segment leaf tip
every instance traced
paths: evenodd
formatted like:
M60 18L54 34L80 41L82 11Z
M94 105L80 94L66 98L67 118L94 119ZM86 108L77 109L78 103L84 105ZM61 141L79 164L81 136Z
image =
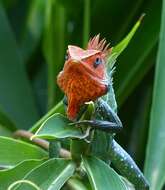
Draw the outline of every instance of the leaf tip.
M32 142L35 137L36 139L36 135L32 135L30 138L30 139Z
M146 14L147 13L142 13L138 20L140 21L138 22L142 22L142 21L144 18Z

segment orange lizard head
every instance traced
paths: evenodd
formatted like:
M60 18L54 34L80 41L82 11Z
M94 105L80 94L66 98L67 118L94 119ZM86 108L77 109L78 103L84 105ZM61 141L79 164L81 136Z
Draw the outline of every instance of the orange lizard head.
M106 44L106 40L104 39L100 41L98 34L88 42L87 49L83 49L76 46L68 46L67 54L65 64L63 70L59 74L57 78L57 82L59 86L64 92L68 98L68 102L67 115L69 119L74 120L76 117L81 105L89 101L93 101L107 93L108 89L108 83L106 75L106 63L107 55L109 54L110 50Z

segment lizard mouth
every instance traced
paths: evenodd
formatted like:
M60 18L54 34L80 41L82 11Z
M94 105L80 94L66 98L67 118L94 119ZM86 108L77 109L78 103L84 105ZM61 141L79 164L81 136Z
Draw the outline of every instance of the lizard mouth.
M106 79L99 78L101 77L99 76L89 67L84 64L82 64L84 63L78 60L76 60L72 59L74 60L69 60L67 64L68 64L68 69L78 71L76 72L82 73L88 75L88 77L92 79L93 80L94 80L103 85L107 85L108 84L108 80Z

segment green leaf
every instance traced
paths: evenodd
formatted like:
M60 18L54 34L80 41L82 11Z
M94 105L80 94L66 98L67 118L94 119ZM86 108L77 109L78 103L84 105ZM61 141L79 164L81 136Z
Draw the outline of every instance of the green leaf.
M125 49L128 45L130 41L134 35L136 31L139 27L142 20L144 16L144 13L139 19L137 22L125 38L114 47L112 49L112 55L115 54L117 55L115 56L119 56Z
M65 9L62 4L58 3L58 1L50 0L48 0L46 5L45 26L44 36L43 51L46 61L48 65L48 108L52 108L54 104L58 102L62 96L61 90L58 87L55 81L56 81L56 77L63 65L64 61L64 56L65 40L64 42L65 36Z
M4 114L0 109L0 132L1 136L11 136L13 132L17 129L14 124L6 115L7 114Z
M84 183L81 183L83 182L78 179L74 178L70 178L67 183L67 184L70 188L72 190L88 190Z
M64 105L62 101L59 102L59 103L55 105L52 109L47 112L46 115L45 115L38 121L36 121L38 122L34 124L30 130L30 131L34 133L34 131L35 133L42 124L44 122L51 116L56 113L59 113L64 114L65 112Z
M120 178L118 174L109 166L102 161L94 157L86 157L88 158L83 158L83 163L87 172L87 174L91 184L93 190L108 190L106 189L113 190L127 190L127 189L124 184L124 183Z
M84 0L84 13L83 28L83 47L86 48L89 38L90 28L90 0Z
M36 108L29 82L26 75L18 48L4 11L0 4L0 24L1 22L0 29L0 71L0 105L3 112L15 123L18 128L26 128L34 122L38 118L38 114Z
M134 186L125 178L121 176L120 176L123 181L125 184L127 188L127 190L135 190Z
M112 51L109 57L108 58L107 63L108 61L108 73L109 71L113 66L116 61L116 60L120 54L124 51L130 42L133 37L135 33L139 27L144 16L144 14L142 14L138 21L136 23L131 30L124 39L120 42L114 47L112 47ZM111 73L110 74L111 76Z
M159 47L157 57L154 86L153 97L151 113L150 123L149 136L147 149L147 153L145 165L145 174L149 180L149 181L151 185L151 190L161 190L165 182L165 177L164 173L165 169L165 119L165 107L164 103L165 91L165 87L164 83L165 79L165 69L164 65L165 59L165 1L163 1L162 14L161 28L160 37Z
M13 135L13 131L12 131L8 128L7 127L0 124L0 132L1 136L4 136L9 137Z
M0 186L0 190L7 190L8 186L15 181L23 179L27 173L31 171L32 169L41 164L45 161L43 160L28 160L24 161L15 166L14 168L5 170L0 170L0 181L3 182Z
M72 122L62 115L57 113L53 115L46 120L37 131L35 134L32 138L37 138L35 137L46 139L55 139L72 138L77 138L81 139L84 138L84 134L82 133L80 129L76 128L76 127Z
M64 159L50 159L38 167L33 169L24 179L32 181L35 184L43 190L59 190L64 184L73 174L75 170L75 165L72 161ZM31 187L25 184L21 184L17 189L18 190L31 190Z
M132 132L130 138L129 151L134 153L135 162L140 166L144 158L146 147L147 138L146 138L148 135L148 130L150 113L152 96L152 90L151 85L147 84L149 85L143 85L143 89L145 89L145 91L142 91L141 94L141 98L137 101L136 102L136 114L134 114L132 126ZM130 131L130 129L127 130ZM133 106L135 106L134 104ZM136 97L135 98L136 100ZM127 131L126 132L127 134Z
M12 131L15 131L17 129L13 122L9 119L7 115L2 112L0 108L0 124L7 127L8 128Z
M108 63L107 71L109 76L110 80L112 80L113 70L114 69L112 69L118 57L125 49L128 45L135 33L139 27L144 16L144 14L143 14L136 23L131 30L124 39L120 42L114 47L113 46L112 51L107 61ZM104 97L104 98L107 102L112 108L116 113L117 110L117 105L115 97L115 95L112 83L111 81L109 91Z
M115 89L117 98L118 106L121 106L127 98L140 82L155 62L155 51L159 36L160 24L161 1L159 1L151 0L149 4L148 2L142 10L146 10L146 16L139 29L134 37L131 41L124 53L120 56L116 70L116 74L114 78Z
M41 35L43 31L44 19L44 14L46 3L46 1L44 0L34 0L30 2L30 6L29 10L27 14L28 14L26 23L23 36L21 42L21 49L23 58L26 63L29 58L34 51L39 43L41 39Z
M22 141L6 137L0 137L0 166L5 167L9 167L14 166L20 162L27 159L41 159L47 157L48 157L48 155L45 151L38 147L34 145L26 143Z

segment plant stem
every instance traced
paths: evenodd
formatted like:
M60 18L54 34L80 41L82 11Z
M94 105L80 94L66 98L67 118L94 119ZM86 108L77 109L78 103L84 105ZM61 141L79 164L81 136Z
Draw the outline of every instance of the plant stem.
M85 48L89 39L90 27L90 0L84 0L84 19L83 23L84 21L83 26L83 47Z
M63 64L64 52L64 47L65 43L64 39L65 35L65 10L63 6L57 1L53 0L48 0L47 2L45 19L45 29L44 40L43 49L45 58L48 65L48 109L52 108L56 102L57 103L60 99L62 94L58 87L56 83L56 77L60 70Z
M19 137L24 138L30 140L30 139L34 134L28 131L23 130L19 130L17 131L12 135L16 138L21 138ZM47 150L49 150L49 142L45 140L37 138L33 139L32 142L33 142L37 145ZM64 158L69 158L71 157L71 153L67 150L62 148L60 150L60 156Z

